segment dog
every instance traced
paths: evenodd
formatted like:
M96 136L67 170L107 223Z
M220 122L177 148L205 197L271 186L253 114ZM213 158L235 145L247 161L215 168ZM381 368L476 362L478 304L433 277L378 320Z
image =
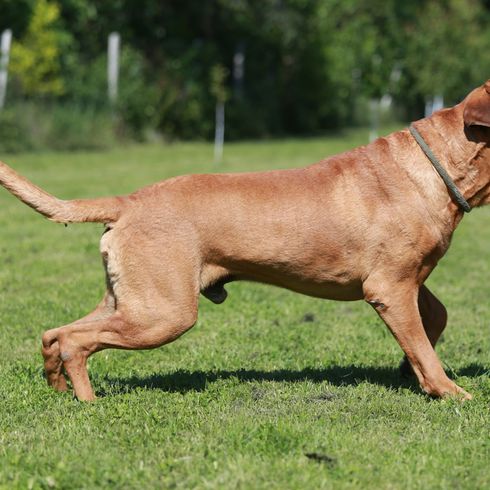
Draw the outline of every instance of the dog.
M73 323L46 331L42 337L42 351L48 383L58 391L68 390L66 373L79 400L95 399L86 366L88 356L105 348L150 349L172 342L196 323L199 293L219 304L226 299L225 283L237 280L260 281L319 298L347 301L363 300L369 303L384 321L404 352L403 370L412 369L424 391L432 397L455 396L469 400L471 396L447 377L433 348L447 323L446 309L423 283L450 246L451 237L464 213L413 135L405 129L353 150L328 158L306 168L252 173L178 176L143 188L128 196L61 201L25 179L5 164L0 163L0 183L15 196L51 220L61 223L100 222L106 225L99 245L106 273L107 290L103 299L94 311ZM470 93L461 103L413 124L438 159L469 206L475 207L490 203L490 80Z

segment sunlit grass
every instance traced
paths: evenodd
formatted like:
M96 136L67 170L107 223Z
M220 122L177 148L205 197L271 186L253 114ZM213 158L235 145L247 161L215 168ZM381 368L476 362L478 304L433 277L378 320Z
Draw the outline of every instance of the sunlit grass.
M3 266L0 270L0 488L274 488L396 488L489 488L490 344L489 270L490 210L476 210L466 217L455 235L451 249L429 280L430 286L449 308L449 327L438 350L450 375L476 398L464 404L431 400L421 394L415 382L401 379L396 368L402 355L395 341L366 304L321 301L263 285L240 283L228 285L229 299L220 307L202 299L198 324L180 340L161 349L141 352L105 351L92 357L89 370L100 400L92 404L79 403L69 394L56 394L45 385L39 348L42 331L74 320L94 307L103 293L103 274L97 247L102 226L88 224L65 227L48 222L4 191L0 192L0 256ZM123 147L107 153L89 153L0 156L38 184L62 198L126 193L162 178L190 172L242 171L301 166L366 142L368 132L359 130L329 137L226 145L224 164L213 164L211 144L187 143Z

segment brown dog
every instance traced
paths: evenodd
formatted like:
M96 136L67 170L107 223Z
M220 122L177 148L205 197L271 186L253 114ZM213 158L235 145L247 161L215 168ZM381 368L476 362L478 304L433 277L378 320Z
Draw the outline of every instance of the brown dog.
M47 331L42 340L48 384L61 391L68 389L63 369L71 379L76 396L83 401L94 398L86 367L87 356L106 348L141 349L157 347L175 340L196 323L199 292L218 304L227 297L222 285L233 280L252 280L281 286L307 295L336 300L364 300L370 303L387 325L402 348L424 391L433 396L461 394L465 398L471 397L447 377L433 349L446 323L446 309L423 284L449 246L451 237L464 213L451 198L448 189L411 134L405 130L302 169L243 174L195 175L174 178L144 188L128 196L88 200L60 201L32 184L4 164L0 164L0 183L21 200L55 222L102 222L106 224L100 247L107 275L107 291L101 304L89 315L71 324ZM452 109L443 110L415 125L472 207L490 202L490 80Z

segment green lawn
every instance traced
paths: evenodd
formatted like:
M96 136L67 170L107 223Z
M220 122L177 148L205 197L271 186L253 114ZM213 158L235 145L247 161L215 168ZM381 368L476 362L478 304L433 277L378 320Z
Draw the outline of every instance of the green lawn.
M472 402L436 401L423 395L414 381L400 379L397 368L402 352L368 304L321 301L258 284L238 283L228 285L229 299L219 307L202 298L198 325L176 343L151 351L103 351L90 359L90 374L99 398L95 403L79 403L69 394L58 394L48 388L43 378L40 337L44 330L69 322L93 308L103 293L103 273L97 247L102 226L90 224L65 227L50 223L0 189L0 268L0 488L128 488L359 489L490 489L490 266L490 210L476 210L466 217L454 236L453 245L428 282L449 309L449 326L438 351L450 376L475 396ZM128 192L145 184L181 173L249 170L301 166L365 142L366 132L360 131L325 138L230 144L225 149L225 164L212 165L212 146L202 143L122 147L109 153L27 154L0 157L40 185L60 197L87 197Z

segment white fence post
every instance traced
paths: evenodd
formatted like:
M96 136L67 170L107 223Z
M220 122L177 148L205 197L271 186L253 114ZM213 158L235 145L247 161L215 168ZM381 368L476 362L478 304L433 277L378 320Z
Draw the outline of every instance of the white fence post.
M444 99L442 95L438 94L439 95L436 95L426 99L425 108L425 117L429 117L430 116L435 112L444 108Z
M117 100L118 92L119 64L120 42L120 36L118 32L114 32L109 35L108 40L108 94L110 102L114 105Z
M214 155L215 163L221 162L223 155L224 138L225 126L225 103L222 101L218 101L216 104L215 136Z
M380 99L374 98L369 100L370 125L369 138L369 142L371 142L378 138L380 117Z
M242 95L243 85L244 71L245 59L244 46L241 42L237 47L234 54L233 59L233 71L234 91L236 95L240 96Z
M0 49L0 111L4 106L7 86L8 74L8 69L9 57L12 35L12 31L9 29L3 31L1 38Z

